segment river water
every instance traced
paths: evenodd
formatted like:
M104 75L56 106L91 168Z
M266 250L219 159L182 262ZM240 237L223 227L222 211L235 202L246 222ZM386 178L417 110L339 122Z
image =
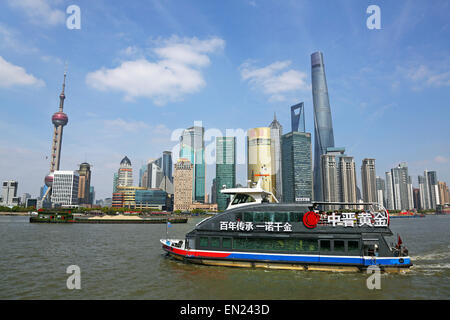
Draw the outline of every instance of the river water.
M414 266L410 272L405 274L381 274L381 290L368 290L366 282L369 275L364 273L342 273L310 271L247 269L196 265L180 262L167 257L162 250L158 240L166 236L166 226L162 224L39 224L29 223L29 217L1 217L0 224L0 299L201 299L241 300L246 299L450 299L450 216L428 216L424 218L391 219L391 229L395 234L399 233L408 248ZM69 275L65 271L70 264L79 266L81 273L81 290L68 290L66 284ZM173 224L169 230L169 238L182 238L201 219L190 218L188 224Z

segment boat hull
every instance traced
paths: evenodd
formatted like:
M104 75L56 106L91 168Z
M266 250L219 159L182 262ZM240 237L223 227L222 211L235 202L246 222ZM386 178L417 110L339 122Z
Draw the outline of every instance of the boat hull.
M178 248L166 243L162 242L163 250L175 259L197 264L216 266L276 269L311 271L355 272L364 271L370 266L375 265L385 272L393 272L408 271L412 265L409 257L373 257L351 256L300 255L296 254L236 252L196 250L186 250L182 248Z

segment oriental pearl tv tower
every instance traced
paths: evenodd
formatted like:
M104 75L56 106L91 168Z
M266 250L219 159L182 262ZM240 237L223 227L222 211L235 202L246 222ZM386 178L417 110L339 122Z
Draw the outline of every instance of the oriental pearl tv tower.
M61 150L62 142L63 128L68 122L68 117L63 111L65 96L65 90L66 72L64 72L64 79L62 87L62 91L59 97L60 99L59 111L53 114L52 118L52 122L54 126L54 130L52 144L52 152L50 162L50 172L45 178L45 184L48 188L42 200L44 201L51 190L53 182L54 175L54 171L59 170L60 162Z

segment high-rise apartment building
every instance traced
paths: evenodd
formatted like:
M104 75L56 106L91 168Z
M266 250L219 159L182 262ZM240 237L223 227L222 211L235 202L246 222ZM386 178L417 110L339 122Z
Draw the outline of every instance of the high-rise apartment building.
M283 172L282 170L283 192L283 202L294 203L307 203L312 201L313 191L312 158L311 133L293 131L282 136L282 152L283 156L282 161Z
M339 162L338 157L344 154L344 149L331 151L330 149L325 155L321 155L321 161L322 191L321 200L327 202L340 202L340 195L339 172ZM334 210L340 207L336 205L325 205L324 208L326 210Z
M54 171L54 178L52 188L52 204L57 205L63 206L67 206L78 205L79 172L77 171L61 171L57 170L59 171Z
M185 211L189 209L193 202L193 181L194 177L193 173L194 169L194 165L190 161L189 159L179 158L177 162L174 166L174 202L173 206L175 211L178 210Z
M321 156L327 153L327 148L334 148L334 138L331 113L324 64L323 56L322 52L316 52L311 55L312 83L312 89L314 112L315 135L314 158L314 198L319 201L322 200L323 193L322 186L323 180L321 170Z
M436 171L425 171L428 179L429 193L430 203L431 209L436 209L437 204L440 204L439 193L438 180Z
M355 162L353 157L343 155L338 157L339 158L338 177L338 182L340 189L340 202L348 202L355 203L357 200L356 172L356 167ZM351 209L356 208L356 205L343 205L343 209Z
M257 183L260 178L262 178L261 188L269 192L275 193L275 188L273 184L275 180L272 164L271 129L268 127L259 127L259 128L248 129L247 142L247 170L248 168L247 176L251 183Z
M193 166L193 189L192 200L203 203L205 202L206 169L206 166L204 156L205 152L204 139L204 128L195 124L193 127L184 130L180 138L180 151L179 158L188 159Z
M270 125L269 124L271 139L271 157L272 161L271 165L273 172L272 180L272 184L274 188L274 194L277 199L281 200L283 191L282 178L282 152L281 143L283 127L277 120L274 113L274 118Z
M377 198L376 176L375 163L375 159L366 158L362 160L361 172L362 192L362 198L364 202L376 203L378 199ZM368 207L365 208L368 209Z
M376 177L376 192L377 202L381 205L385 207L387 206L385 196L385 191L386 187L385 184L385 180L380 177Z
M406 210L413 209L414 205L412 195L413 195L411 178L408 174L408 169L407 164L403 162L399 164L396 168L392 168L389 177L386 173L386 191L389 198L392 194L392 199L388 200L394 202L389 204L391 210Z
M392 174L389 170L389 172L385 172L385 176L386 178L385 183L386 181L385 187L386 185L385 192L385 197L386 203L385 208L389 210L395 210L394 194L392 178Z
M227 208L229 200L229 195L223 194L219 191L224 188L234 188L236 183L236 137L216 137L216 166L215 191L216 193L213 197L218 205L218 210L224 210ZM210 202L214 204L214 201Z
M90 204L92 203L90 195L90 190L91 174L90 165L85 162L81 164L80 163L80 167L78 171L79 175L78 199L78 203L81 204Z
M11 180L9 181L3 181L2 188L2 204L6 206L11 206L15 204L14 198L16 198L17 197L18 183L19 182Z

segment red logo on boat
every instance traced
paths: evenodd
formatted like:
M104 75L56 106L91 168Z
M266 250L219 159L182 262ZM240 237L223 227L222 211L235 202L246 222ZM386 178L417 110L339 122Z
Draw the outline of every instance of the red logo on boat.
M303 217L303 221L304 225L308 228L315 228L320 218L320 215L312 211L308 211L310 212L305 213Z

